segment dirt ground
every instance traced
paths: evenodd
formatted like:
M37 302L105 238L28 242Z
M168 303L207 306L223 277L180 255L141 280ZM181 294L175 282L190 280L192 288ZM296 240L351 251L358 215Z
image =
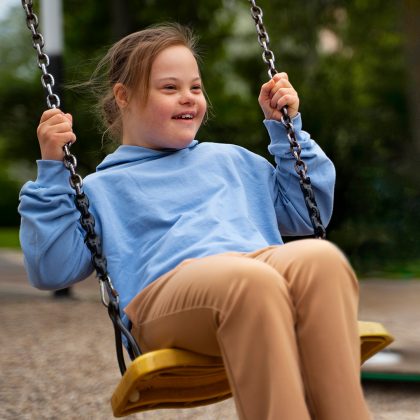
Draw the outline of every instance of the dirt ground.
M109 399L119 379L119 373L114 352L113 332L105 309L99 302L95 283L89 281L73 290L76 299L53 299L49 293L35 290L27 286L19 254L0 255L0 341L0 419L113 419ZM368 381L364 383L365 394L375 420L409 420L420 419L420 382L405 383ZM386 290L386 282L379 297L377 291L368 290L372 285L362 283L362 294L366 290L361 309L364 319L372 319L383 322L397 331L402 331L402 336L395 348L411 346L419 339L420 329L407 328L407 319L411 319L418 327L420 316L420 305L417 313L409 315L407 309L400 309L403 319L400 330L394 311L391 315L388 308L390 297L396 293L392 286ZM189 410L161 410L134 415L126 418L164 420L175 419L210 420L237 419L233 399L221 403ZM373 311L370 305L371 299L385 302L385 309L382 313ZM409 295L415 295L417 286L412 286ZM408 338L404 327L409 330Z

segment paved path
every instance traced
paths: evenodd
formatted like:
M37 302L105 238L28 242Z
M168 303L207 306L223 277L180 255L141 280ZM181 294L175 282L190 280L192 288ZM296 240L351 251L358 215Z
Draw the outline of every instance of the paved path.
M119 374L113 348L113 332L105 310L99 302L96 280L90 279L74 287L75 300L53 300L50 293L36 290L28 286L23 268L20 253L1 251L0 256L0 373L0 420L25 419L113 419L109 399L118 380ZM419 332L420 316L420 281L393 282L376 280L361 282L361 298L360 319L382 321L397 338L391 349L404 356L397 364L382 366L379 370L420 372L420 336ZM365 393L375 420L420 420L420 383L370 382L364 383ZM232 399L221 403L195 409L155 411L127 417L133 419L171 420L176 419L203 420L236 420L237 416ZM378 369L378 363L364 368L373 371Z

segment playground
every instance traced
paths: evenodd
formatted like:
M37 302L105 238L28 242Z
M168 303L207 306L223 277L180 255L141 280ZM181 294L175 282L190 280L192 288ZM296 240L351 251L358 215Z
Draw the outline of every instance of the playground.
M106 312L99 301L97 281L93 278L79 284L73 290L73 299L53 299L50 292L43 292L29 287L23 266L21 253L17 251L1 251L0 256L0 311L2 320L1 331L2 343L0 350L1 385L0 390L0 418L5 420L20 419L113 419L109 400L119 379L119 373L114 352L113 334ZM376 375L384 379L363 379L366 398L375 420L416 420L420 409L420 336L418 326L420 291L420 282L413 280L394 282L379 279L361 281L361 294L360 319L381 321L395 337L395 341L389 348L388 356L382 364L374 359L363 367L363 375L372 377ZM158 410L130 416L126 418L166 420L174 419L207 420L236 420L237 416L232 398L220 403L187 410Z
M133 419L239 419L232 398L219 402L233 391L240 418L277 418L277 412L287 420L309 418L311 392L328 389L319 393L322 401L332 402L336 411L317 410L317 398L312 406L312 418L360 419L361 407L366 418L369 417L360 395L357 357L353 357L352 376L346 376L348 358L340 358L340 348L351 332L340 319L347 305L338 306L340 294L331 296L305 318L324 326L323 332L337 332L326 339L319 329L311 330L316 340L305 347L300 335L304 310L313 307L312 301L294 306L302 312L290 319L287 337L297 341L299 362L314 360L310 368L321 368L304 390L297 386L305 366L292 370L296 374L287 376L288 369L297 359L280 357L285 348L283 338L260 358L267 369L253 372L270 372L268 376L249 375L236 389L237 376L227 382L225 372L240 372L255 366L249 361L239 364L240 370L232 367L238 359L235 345L241 341L234 339L223 347L235 356L221 359L179 349L187 346L167 345L172 349L153 351L139 358L141 350L120 316L120 310L134 295L131 286L148 278L135 267L127 268L133 262L144 268L156 254L143 230L113 230L115 219L125 221L130 209L146 209L135 219L146 220L157 208L172 211L168 203L193 203L200 211L175 211L184 220L206 220L206 228L200 230L200 236L213 255L223 252L211 246L220 242L204 239L217 231L208 222L214 219L201 210L213 208L210 203L233 203L224 216L218 211L216 220L231 223L239 234L234 248L246 247L244 243L250 237L236 221L243 219L232 211L243 210L246 227L262 226L258 213L254 219L245 213L249 197L259 197L254 185L267 185L267 180L257 171L239 190L226 181L234 176L225 176L225 159L207 159L219 164L208 173L224 180L220 189L207 175L202 180L182 163L182 172L189 177L172 178L177 171L168 173L167 180L173 180L175 188L161 181L165 163L138 176L142 187L135 196L120 177L104 184L95 184L83 175L96 170L92 152L86 144L74 156L70 144L77 138L90 138L91 121L80 115L73 133L73 116L61 113L57 108L73 111L81 109L72 93L61 90L73 69L95 55L106 40L127 39L127 34L163 18L164 2L151 15L142 21L147 12L135 16L136 3L115 1L108 2L111 8L85 6L98 20L87 17L87 39L83 32L62 30L80 24L78 15L68 8L62 12L61 1L21 1L32 40L24 49L13 42L23 39L22 22L14 30L13 5L8 14L0 8L2 56L8 57L8 48L20 51L16 60L6 60L7 72L0 68L0 108L7 111L0 125L3 200L0 204L4 227L17 227L22 216L20 244L27 258L27 271L36 287L54 290L66 284L63 280L80 259L78 273L71 272L71 279L80 278L90 260L101 282L101 299L96 278L72 285L69 295L42 291L30 287L19 246L0 248L0 315L2 316L0 358L0 419L109 419L138 411L144 400L151 411L126 416ZM373 419L420 419L420 269L418 263L419 226L416 222L420 200L417 169L420 150L419 107L412 93L418 91L418 30L419 11L408 1L399 9L400 27L394 26L395 9L389 6L383 13L365 1L332 7L318 22L323 6L318 9L306 6L304 14L290 3L288 12L312 24L297 24L287 16L283 23L276 12L279 4L264 5L264 22L282 29L273 33L281 50L281 68L293 74L306 105L299 108L299 98L285 73L277 73L274 51L263 22L263 11L254 0L249 0L248 10L238 2L206 2L211 13L202 21L204 15L199 7L191 18L188 14L175 14L180 22L195 22L208 46L215 46L211 64L203 72L208 89L218 91L214 102L223 130L202 128L223 139L229 133L239 134L228 141L264 155L268 139L261 138L260 109L255 109L255 84L260 85L262 63L256 64L255 56L261 53L270 82L263 84L258 101L266 121L276 123L277 131L281 125L280 137L268 130L272 146L281 137L290 152L269 151L276 160L276 223L269 224L276 235L306 236L309 222L314 238L326 239L326 228L335 201L334 217L328 239L345 250L357 272L371 276L360 280L359 320L381 323L388 330L375 333L373 326L367 335L360 330L362 358L367 347L382 335L382 343L390 344L389 333L395 339L389 346L371 358L362 366L361 381ZM149 73L141 71L144 80L167 80L157 89L157 105L168 104L156 120L152 100L131 114L134 101L129 90L141 85L140 80L131 85L125 74L136 74L140 67L129 59L107 61L112 105L103 103L106 133L113 134L123 146L138 146L149 151L171 151L177 160L186 147L195 147L194 139L203 122L207 104L190 33L170 24L150 31L182 34L184 41L164 47L151 61ZM64 161L85 235L84 241L93 258L85 258L68 238L76 231L71 223L67 229L67 206L59 206L60 199L50 200L50 195L62 181L49 185L53 172L20 190L19 216L16 214L16 197L21 185L35 174L28 164L40 157L36 142L27 142L34 125L45 106L50 110L43 114L37 132L43 163L39 164L38 175L48 166L45 161ZM301 260L318 268L316 275L301 276L309 283L322 280L314 290L322 297L322 285L342 284L333 280L352 276L333 263L338 253L318 253L318 260L311 260L302 248ZM247 320L255 322L255 313L268 315L257 327L242 335L255 343L264 343L258 333L264 329L278 332L286 317L277 317L278 325L269 323L276 311L252 294L253 311ZM292 122L301 110L332 158L339 174L334 188L335 167L313 141L306 144L300 125ZM34 47L44 89L44 102L34 94L35 78L23 70ZM140 193L147 186L154 195L157 191L152 182L144 182L151 172L159 173L157 185L166 187L158 195L160 205L153 202L149 211ZM361 16L378 16L386 25L377 32L388 36L376 38L371 32L369 44L357 36L364 23L368 29L377 25ZM177 245L168 254L159 254L163 262L181 249L190 249L176 234L172 242ZM105 22L109 18L111 31L105 31L92 43L92 27L97 33L97 20ZM263 194L261 200L254 199L260 209L272 208L271 192ZM183 184L190 177L200 187L198 191L206 198L206 207L198 194ZM115 44L121 57L135 57L124 42ZM241 165L226 166L237 171L238 179L247 180L249 173ZM48 250L48 260L40 261L35 251L41 243ZM377 84L376 75L381 68L381 80L405 80L392 86ZM132 237L143 261L125 250ZM194 333L184 322L177 337L186 331L196 340L203 324ZM119 198L112 201L114 213L99 203L103 197ZM114 335L102 299L115 326L118 365L115 356ZM248 46L255 26L258 44L253 52ZM141 35L135 43L152 57ZM354 321L357 295L352 293L351 319ZM156 404L174 404L182 409L157 409ZM401 154L398 138L411 138ZM186 226L192 247L196 246L194 232ZM207 191L224 191L228 185L227 199ZM35 217L38 201L49 204ZM321 101L314 87L323 86L325 95ZM264 389L268 377L282 380ZM128 343L126 357L122 351L121 334ZM185 408L187 404L213 402L198 408ZM180 261L200 255L195 253L176 256ZM110 243L119 253L117 256L105 249ZM329 360L341 369L328 372ZM172 1L168 3L168 16L174 18ZM222 276L207 275L209 285ZM122 373L129 367L120 386L114 393ZM382 63L393 56L396 67ZM304 196L294 199L294 191L300 188ZM136 196L137 204L126 205L127 199ZM343 99L342 108L328 96ZM159 229L161 218L147 226ZM191 197L181 197L177 191L191 192ZM237 325L250 325L242 315ZM102 149L94 153L108 153L102 137ZM70 199L64 188L58 198ZM295 222L280 222L285 214ZM250 341L240 346L240 350L252 347ZM245 193L244 203L234 193ZM249 387L243 400L239 391ZM137 275L123 276L124 269ZM226 89L220 86L220 78L226 81ZM112 186L101 193L100 185ZM358 402L351 390L357 388ZM292 293L290 303L299 300ZM278 361L287 361L275 370ZM311 27L309 33L297 29ZM317 249L320 242L310 242ZM153 83L147 89L154 93ZM233 283L220 282L233 288ZM257 241L249 249L257 249Z

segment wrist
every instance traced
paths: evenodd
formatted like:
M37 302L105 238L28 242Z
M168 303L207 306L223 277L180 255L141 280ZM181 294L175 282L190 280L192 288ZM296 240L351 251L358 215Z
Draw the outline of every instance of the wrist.
M41 159L44 160L51 160L62 161L64 157L64 152L62 148L54 148L42 149L41 147Z

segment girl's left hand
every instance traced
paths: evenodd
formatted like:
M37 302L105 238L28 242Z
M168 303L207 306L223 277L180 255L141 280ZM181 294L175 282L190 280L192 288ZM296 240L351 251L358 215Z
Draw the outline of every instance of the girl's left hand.
M299 98L297 93L289 81L287 73L276 73L273 78L268 82L262 85L258 100L266 119L270 119L280 121L281 117L280 109L285 106L288 106L288 115L292 118L298 113L299 105Z

